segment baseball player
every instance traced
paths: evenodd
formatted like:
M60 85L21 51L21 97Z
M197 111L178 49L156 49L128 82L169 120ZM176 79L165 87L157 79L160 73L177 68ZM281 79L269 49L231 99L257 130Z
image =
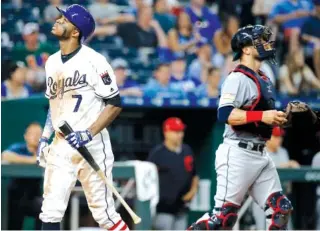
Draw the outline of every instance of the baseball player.
M273 125L281 125L287 121L285 112L275 110L275 102L274 91L271 81L259 70L262 60L268 60L274 64L275 50L270 37L272 33L270 29L261 25L250 25L239 29L232 39L231 43L234 54L233 60L240 60L240 64L226 79L222 87L218 110L218 121L226 123L223 143L217 148L215 166L217 174L217 189L215 197L215 207L211 213L207 213L188 228L192 230L203 230L232 229L237 219L237 213L246 194L248 192L265 212L267 225L269 230L281 230L286 229L289 216L293 208L288 198L283 194L277 170L272 160L265 151L265 142L271 137Z
M75 184L77 179L81 182L88 204L94 218L102 228L113 230L128 230L127 226L115 209L111 191L107 189L104 183L90 166L80 155L76 149L85 145L110 182L112 182L112 170L114 159L111 147L109 134L106 128L117 117L121 110L120 96L112 68L103 56L82 43L92 34L95 28L95 22L92 16L84 7L75 4L68 7L65 11L57 8L61 15L56 21L52 29L51 33L59 39L60 50L49 57L46 63L46 96L49 100L50 105L45 128L39 143L38 153L40 165L45 167L44 189L42 211L40 215L43 230L58 230L66 209L71 191ZM66 120L75 131L64 138L58 127L62 120ZM49 147L48 140L54 132L53 140Z

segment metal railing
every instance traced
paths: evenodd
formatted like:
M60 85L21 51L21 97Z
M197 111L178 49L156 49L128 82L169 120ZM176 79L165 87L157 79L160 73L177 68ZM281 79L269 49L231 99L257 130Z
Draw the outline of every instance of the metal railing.
M71 197L71 207L70 222L70 226L71 230L79 230L79 226L80 206L80 197L84 197L84 192L81 186L77 186L72 190ZM126 183L122 189L118 188L118 192L119 191L122 198L126 198L133 190L135 185L135 181L134 178L130 178L127 183ZM115 200L115 209L117 210L120 206L121 204L119 200Z

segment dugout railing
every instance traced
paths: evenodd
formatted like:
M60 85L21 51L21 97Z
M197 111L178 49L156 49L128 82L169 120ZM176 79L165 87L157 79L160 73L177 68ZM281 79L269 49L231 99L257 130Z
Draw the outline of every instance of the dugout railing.
M44 173L43 169L35 165L2 164L1 167L1 225L1 230L7 230L8 214L8 200L10 200L10 195L8 195L8 184L11 178L43 178ZM134 211L141 217L143 222L134 226L134 229L139 230L151 230L151 218L150 201L139 201L136 196L134 200L133 207ZM136 178L135 174L135 170L133 166L128 166L121 162L117 162L114 166L112 174L114 179L119 180L124 180L128 181L127 184L132 185L132 179L134 182ZM77 214L78 211L76 199L71 200L71 214L74 218ZM78 228L78 220L74 220L70 225L74 229ZM80 193L79 188L76 188L75 193ZM115 203L118 204L117 200Z
M10 178L22 177L29 178L43 178L43 169L38 167L34 165L19 165L9 164L11 165L2 164L1 169L2 167L1 176L2 180L1 195L1 221L2 225L1 229L3 230L7 228L7 206L8 200L7 185ZM320 183L320 168L303 167L299 169L278 169L281 181L303 182L316 183ZM144 230L150 230L152 219L151 221L150 201L143 201L135 200L134 207L137 214L142 217L142 222L134 227L135 229ZM126 180L135 179L135 172L134 167L125 166L121 163L116 163L113 171L113 175L115 179L122 179ZM250 201L244 204L243 211L247 207ZM76 214L78 210L74 207L75 211L73 212ZM77 227L74 222L73 227ZM238 225L234 228L237 229Z

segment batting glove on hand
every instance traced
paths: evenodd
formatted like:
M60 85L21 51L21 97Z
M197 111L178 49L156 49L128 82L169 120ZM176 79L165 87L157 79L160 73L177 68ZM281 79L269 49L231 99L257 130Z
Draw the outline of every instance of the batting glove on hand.
M46 165L46 161L45 156L43 151L47 146L48 148L48 139L45 137L41 137L38 144L37 153L37 164L42 167L45 167Z
M73 132L66 136L65 138L68 142L73 148L77 149L84 146L92 140L92 136L90 132L87 130L83 131L79 131Z

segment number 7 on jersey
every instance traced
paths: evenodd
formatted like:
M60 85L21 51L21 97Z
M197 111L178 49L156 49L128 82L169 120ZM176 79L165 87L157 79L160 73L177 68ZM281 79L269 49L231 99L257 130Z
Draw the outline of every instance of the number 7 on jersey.
M75 107L73 111L73 112L77 112L79 109L82 99L82 95L78 94L76 95L72 95L72 98L76 98L77 100Z

